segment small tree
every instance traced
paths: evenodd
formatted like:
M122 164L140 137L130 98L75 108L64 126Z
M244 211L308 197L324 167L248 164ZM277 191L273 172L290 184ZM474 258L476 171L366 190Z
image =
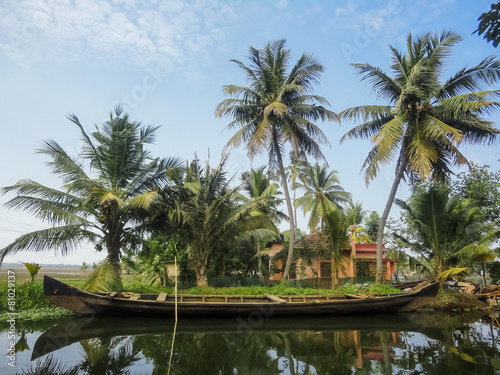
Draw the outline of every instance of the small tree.
M200 165L198 159L193 160L187 168L182 181L178 187L176 208L169 208L177 223L176 231L187 245L196 263L197 286L208 286L207 273L209 259L213 252L229 243L234 243L237 238L248 235L257 230L272 234L273 225L269 222L269 218L256 208L260 200L251 200L241 206L238 201L239 197L238 188L231 188L229 184L231 180L227 178L224 168L226 158L224 155L219 165L215 169L207 162L204 169Z
M339 286L339 273L344 270L345 266L341 251L349 247L349 231L348 231L350 223L349 219L341 209L335 209L327 212L324 218L325 224L325 233L328 239L330 250L332 285L332 289L336 290Z
M434 277L452 267L459 266L470 266L475 263L482 263L495 257L489 248L497 237L495 231L491 225L482 221L479 208L469 200L451 194L448 187L435 183L428 185L420 186L416 188L408 202L396 201L406 215L407 220L414 233L413 239L401 238L407 243L411 245L412 249L426 258L432 268Z
M34 280L38 272L41 268L41 266L35 263L33 263L23 262L23 263L30 275L28 279L27 280L28 283L32 283Z
M89 265L85 262L82 262L82 266L79 269L85 272L89 269Z

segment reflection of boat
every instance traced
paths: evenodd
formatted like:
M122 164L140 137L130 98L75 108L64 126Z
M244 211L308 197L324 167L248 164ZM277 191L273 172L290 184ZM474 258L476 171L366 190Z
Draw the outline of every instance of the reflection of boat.
M411 316L398 314L379 314L375 315L368 315L361 319L355 316L324 317L324 316L311 318L297 317L284 317L267 320L254 317L243 318L179 319L175 334L223 334L229 337L237 337L242 338L253 332L301 332L305 331L316 332L380 331L391 332L407 331L420 332L430 337L439 339L441 335L440 330L414 322ZM102 316L98 317L84 316L62 323L48 330L37 339L32 354L32 360L80 341L98 337L102 339L120 336L132 336L172 334L174 330L174 321L170 319L152 318L139 320L135 317L114 317Z
M247 316L256 315L266 318L277 316L316 315L342 315L383 313L397 311L412 302L417 298L435 296L438 289L438 283L428 281L418 285L411 291L390 295L370 296L348 295L276 296L271 295L255 296L211 295L177 295L177 307L178 315L182 317L233 316ZM108 315L173 316L176 304L173 295L161 294L103 293L95 293L82 291L45 275L44 280L44 292L47 298L56 305L84 315L104 314Z

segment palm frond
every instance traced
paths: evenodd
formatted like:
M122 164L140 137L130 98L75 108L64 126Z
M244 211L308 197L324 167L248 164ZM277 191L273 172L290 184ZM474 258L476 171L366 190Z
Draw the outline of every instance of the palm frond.
M361 80L369 82L372 89L377 95L380 98L389 100L390 103L395 103L397 100L401 92L401 89L393 79L386 74L379 68L373 66L369 64L361 64L357 63L353 65L358 74L362 76Z
M459 276L464 277L468 275L469 271L469 269L465 267L461 267L457 268L451 268L442 272L437 275L436 279L442 284L443 284L449 279L454 277L452 276Z
M83 288L83 290L94 292L98 292L105 293L112 291L121 291L122 289L121 277L119 273L119 268L112 264L106 259L100 263L89 277Z
M160 195L156 192L152 191L150 191L134 197L126 201L126 204L129 209L141 208L142 209L147 209L156 201L160 199Z
M41 252L51 250L60 252L62 255L66 255L86 242L96 243L101 238L98 234L81 227L80 225L68 225L39 230L22 235L4 248L0 250L0 259L2 260L7 256L22 251L26 251Z
M484 86L488 86L497 82L500 78L500 60L496 60L496 56L489 56L475 66L470 68L465 67L461 69L452 77L446 81L436 95L437 99L442 99L459 95L466 94L471 91L475 91L482 90Z

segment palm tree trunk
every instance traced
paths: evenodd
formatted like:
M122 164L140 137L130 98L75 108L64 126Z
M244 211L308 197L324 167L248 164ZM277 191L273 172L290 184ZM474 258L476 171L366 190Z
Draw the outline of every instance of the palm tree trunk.
M197 281L196 285L199 286L208 286L206 271L207 273L207 265L205 260L197 260L196 265L196 273Z
M120 276L120 234L119 236L120 230L115 230L117 231L106 233L106 245L108 254L107 258L109 263L113 266Z
M380 221L377 236L376 266L376 275L375 283L382 283L384 278L383 269L383 245L384 231L387 220L395 198L398 188L405 171L407 162L407 156L404 156L402 162L398 167L384 211Z
M261 281L263 279L262 270L261 272L262 265L261 246L260 240L257 240L257 251L258 269L258 276Z
M295 205L296 197L296 190L297 189L293 188L293 203L294 213L294 217L295 223L294 221L295 228L294 237L297 238L297 230L298 226L297 221L297 209Z
M337 262L333 253L332 252L331 267L332 286L332 290L337 290L339 285L338 286L339 282L338 273Z
M277 137L274 130L273 135L273 139L274 147L277 152L276 156L283 189L289 217L290 227L290 233L289 248L288 255L285 268L283 275L283 279L288 279L293 258L294 245L295 239L295 226L294 215L287 183L285 170L283 164L282 156L280 150Z
M487 283L485 270L485 266L484 262L482 263L481 264L481 268L483 279L484 284L483 285L484 289L487 285Z
M207 249L205 244L198 244L196 251L196 263L195 268L197 281L196 282L196 286L208 286L207 274L208 258L209 250Z

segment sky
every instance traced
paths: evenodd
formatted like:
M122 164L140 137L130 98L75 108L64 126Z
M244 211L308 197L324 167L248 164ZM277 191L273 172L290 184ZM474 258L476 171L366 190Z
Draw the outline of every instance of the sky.
M215 106L225 98L221 88L227 84L246 84L243 71L229 59L247 61L248 47L263 48L269 41L284 38L295 62L303 52L313 53L326 68L314 93L326 98L335 112L361 104L383 104L355 72L350 63L370 63L390 73L389 45L404 51L407 34L438 33L450 29L460 34L464 39L455 47L446 69L444 80L466 65L473 66L498 51L475 32L480 14L489 10L492 0L425 0L410 2L401 0L317 1L270 0L264 1L225 0L221 1L129 0L5 0L0 3L0 124L1 187L12 185L21 179L28 178L58 189L62 184L49 170L47 157L34 153L43 140L54 139L71 155L77 156L81 146L79 129L65 117L69 114L76 114L88 132L106 120L114 106L122 105L133 120L149 125L159 125L156 142L150 149L155 156L192 159L196 153L203 162L209 155L214 165L220 160L220 155L232 132L226 128L229 118L215 118ZM371 146L367 140L339 142L340 137L352 127L354 123L319 122L330 143L322 148L330 169L338 171L341 185L367 210L382 213L394 175L394 165L385 166L367 188L360 168ZM4 204L14 196L8 193L0 197L0 249L20 235L47 226L27 213L5 209ZM106 256L89 246L78 250L64 257L54 252L36 253L23 252L6 257L5 262L71 263L76 264L97 262ZM499 171L500 148L498 142L490 147L461 147L462 152L472 161ZM232 150L227 164L229 171L235 174L268 163L265 155L249 160L243 147ZM403 184L396 197L408 198L408 188ZM306 229L307 219L299 212L299 227ZM491 119L498 122L500 116L496 113Z

